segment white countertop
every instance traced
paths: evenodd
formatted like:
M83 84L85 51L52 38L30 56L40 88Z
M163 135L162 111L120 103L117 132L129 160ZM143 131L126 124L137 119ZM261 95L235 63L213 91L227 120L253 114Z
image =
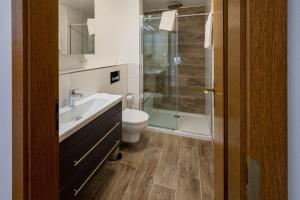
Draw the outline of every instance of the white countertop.
M59 115L60 113L59 120L59 142L61 142L82 128L102 114L123 100L121 95L115 95L104 93L96 93L76 102L74 107L70 107L68 106L60 108Z

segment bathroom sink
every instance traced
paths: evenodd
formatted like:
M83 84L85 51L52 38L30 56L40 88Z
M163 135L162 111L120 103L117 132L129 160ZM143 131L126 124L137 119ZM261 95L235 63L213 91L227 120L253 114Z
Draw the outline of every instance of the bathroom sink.
M77 121L83 118L84 118L94 111L106 105L110 102L109 101L108 99L92 99L94 100L90 100L80 105L74 107L74 108L67 111L63 113L61 113L60 118L60 123L63 124L69 123L75 121Z
M74 107L70 107L68 106L60 108L59 121L59 141L62 141L80 129L112 107L118 103L122 100L122 95L113 95L105 93L97 93L76 102Z

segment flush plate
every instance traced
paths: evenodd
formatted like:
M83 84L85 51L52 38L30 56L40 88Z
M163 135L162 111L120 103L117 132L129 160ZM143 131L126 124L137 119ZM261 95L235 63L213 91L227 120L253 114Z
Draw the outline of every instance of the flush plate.
M111 84L121 81L120 80L120 71L115 71L111 72L111 78L110 76Z

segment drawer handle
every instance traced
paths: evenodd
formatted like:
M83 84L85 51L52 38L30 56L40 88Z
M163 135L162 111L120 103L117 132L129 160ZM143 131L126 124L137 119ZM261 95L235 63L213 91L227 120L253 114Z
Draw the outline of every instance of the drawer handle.
M119 139L117 142L116 140L116 144L113 147L108 153L105 157L96 168L89 176L84 182L78 189L74 189L74 197L78 195L78 194L84 187L91 178L103 163L108 157L115 149L121 142Z
M115 126L110 129L111 130L107 132L105 136L98 141L90 150L86 153L77 161L73 161L74 163L74 167L75 167L81 163L96 147L111 133L115 128L116 130L117 125L118 127L120 123L119 121L116 125L115 123Z

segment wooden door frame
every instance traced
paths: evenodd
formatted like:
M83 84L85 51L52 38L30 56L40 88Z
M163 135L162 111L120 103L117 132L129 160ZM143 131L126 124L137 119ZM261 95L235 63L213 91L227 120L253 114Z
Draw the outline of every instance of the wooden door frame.
M58 99L58 0L12 0L12 26L13 84L13 180L13 199L17 200L22 199L58 199L58 143L58 138L56 120L56 102Z
M215 170L214 185L215 200L235 200L244 199L245 195L246 173L246 154L245 135L241 134L246 130L246 112L247 114L246 103L247 96L246 89L247 78L246 73L246 51L245 47L246 35L246 25L245 21L247 14L245 1L235 0L214 0L223 5L223 24L223 66L224 90L224 126L223 137L219 135L219 144L222 148L218 147L215 151L215 159L220 160L214 163L217 164L223 162L223 169ZM219 13L214 13L214 22L216 17L220 19Z
M225 122L226 124L225 117L226 117L225 112L226 94L225 85L226 79L225 81L224 54L224 0L212 0L213 18L213 31L214 29L213 39L214 67L214 107L214 131L213 135L214 157L214 199L224 199L224 193L225 169L224 165L225 161Z
M58 199L58 136L55 132L55 123L56 117L55 104L58 98L58 0L12 0L13 32L13 199ZM250 108L249 100L251 91L249 84L251 79L248 52L249 25L247 18L253 10L249 10L249 1L231 0L224 0L224 64L225 108L224 156L225 160L224 169L224 199L245 199L246 169L246 155L247 139L251 134L249 127L251 118L247 114ZM284 81L286 71L284 68L282 76ZM283 96L282 106L287 107ZM41 122L41 115L47 120ZM282 143L283 149L288 144ZM275 73L269 76L279 75ZM267 8L261 7L262 11Z
M226 96L225 97L226 106L225 113L225 153L225 166L224 199L245 199L246 172L246 134L241 133L246 133L247 107L247 89L246 91L247 84L246 51L246 26L247 8L246 1L234 0L224 0L224 57L225 79Z

